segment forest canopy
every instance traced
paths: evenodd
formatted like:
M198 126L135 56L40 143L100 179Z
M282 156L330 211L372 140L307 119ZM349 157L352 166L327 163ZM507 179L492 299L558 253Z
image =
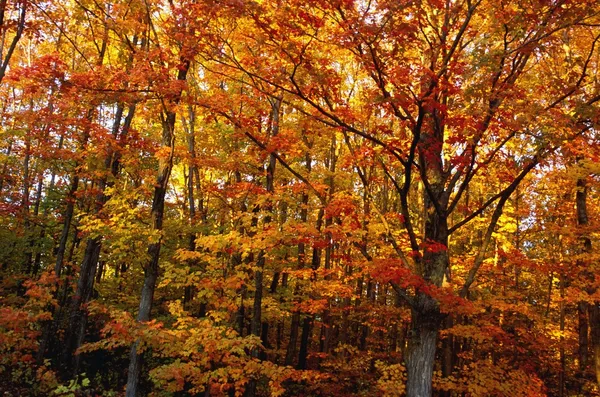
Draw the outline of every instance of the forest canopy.
M600 4L595 0L13 0L0 0L0 391L6 396L374 396L440 397L533 396L600 396Z

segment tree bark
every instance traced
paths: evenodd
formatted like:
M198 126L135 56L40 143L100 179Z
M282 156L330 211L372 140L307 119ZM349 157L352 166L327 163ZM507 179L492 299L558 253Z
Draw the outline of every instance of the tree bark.
M589 331L588 318L588 304L585 300L578 302L578 337L579 347L578 351L579 365L580 372L584 375L588 364L589 342L588 335ZM577 217L577 224L579 228L586 227L588 224L587 201L587 187L585 177L579 177L577 180L576 203ZM580 259L577 262L581 276L587 281L593 278L587 268L586 259ZM587 254L591 253L591 242L587 235L580 236L581 242L581 248L580 250L582 254ZM580 160L578 157L577 161L578 165Z
M19 41L21 38L24 31L26 19L26 14L28 2L22 1L24 2L20 2L20 6L18 19L16 22L16 28L15 34L12 39L11 43L5 55L4 59L1 60L0 65L0 84L1 84L11 59ZM7 2L3 0L0 10L0 15L1 19L0 24L0 28L4 29L6 26L4 25L5 7Z
M4 190L4 182L7 176L8 172L9 162L8 160L12 152L12 146L14 142L10 139L7 145L5 156L7 158L2 167L2 170L0 174L0 193L1 195L3 188Z
M21 211L21 215L24 222L24 229L29 232L31 226L30 223L30 216L29 212L30 208L30 168L31 146L31 138L29 135L32 131L27 131L25 138L25 152L23 164L22 196ZM32 253L33 246L32 235L29 235L27 239L29 240L29 248L25 254L25 262L23 267L25 274L29 275L31 271L33 252Z
M307 369L307 359L310 340L310 335L312 326L313 318L307 314L303 321L299 353L299 357L297 367L297 369L303 370Z
M297 342L299 333L300 319L300 312L296 311L292 314L292 318L290 328L290 339L286 350L285 365L293 366L294 359L297 353ZM302 223L306 223L308 218L308 202L309 198L308 193L304 192L302 195L300 211L300 220ZM306 244L302 241L298 243L298 258L297 256L298 269L304 269L306 262ZM311 162L312 160L309 153L307 153L305 159L307 175L309 175L312 167ZM299 284L297 284L295 290L294 295L298 295L300 293L301 289Z
M437 304L434 299L422 293L419 297L422 307L419 311L413 309L412 320L412 325L408 345L406 358L407 376L406 392L408 397L428 397L432 395L432 380L435 357L437 339L440 325L440 316Z
M196 222L196 207L194 190L200 183L198 172L198 168L196 164L195 137L195 124L196 116L192 106L190 103L188 110L189 119L184 124L187 137L188 152L190 159L188 168L187 189L187 194L189 218L189 222L191 229L188 238L188 251L196 251L196 232L194 229ZM191 303L195 294L196 289L191 284L185 287L183 304L186 309ZM197 264L197 260L189 261L190 271L193 271ZM196 185L194 182L196 177ZM201 204L201 199L198 200Z
M566 364L566 360L564 342L565 317L565 290L566 276L561 273L559 282L560 286L560 297L559 310L560 314L559 321L559 328L561 332L559 350L560 369L559 378L559 397L563 397L565 394L565 386Z
M590 335L592 356L595 375L596 381L599 388L600 388L600 302L594 302L594 304L589 305L589 319L591 327Z
M442 356L442 376L446 378L452 375L454 362L454 339L452 334L447 334L443 342L442 347L443 351ZM451 314L445 318L444 324L444 328L447 329L451 328L453 325L453 315ZM444 397L450 397L452 392L448 391L443 394Z
M261 342L264 348L268 345L268 323L265 329L262 320L263 277L265 264L265 252L261 251L258 256L257 265L257 269L254 274L254 283L255 291L253 305L253 316L251 322L251 334L261 337ZM283 99L279 98L270 98L271 110L271 123L269 127L272 137L277 136L279 131L281 104ZM266 169L266 182L265 184L266 192L271 195L274 193L274 178L277 159L274 153L270 153L269 160ZM254 396L256 392L256 379L252 379L247 386L245 396L250 397ZM267 201L266 209L268 214L264 217L264 225L271 223L272 218L271 213L273 204ZM261 356L260 349L254 348L251 353L253 357L262 359L265 356Z
M101 275L98 271L98 265L102 244L102 236L86 239L86 246L79 275L76 291L71 304L69 325L66 334L64 346L67 357L72 357L72 366L73 374L77 375L79 369L80 357L75 353L84 341L87 318L87 314L85 306L92 298L96 277ZM109 197L105 193L105 188L109 185L108 176L103 176L98 182L99 191L95 200L95 213L100 213ZM110 173L113 179L119 173L119 160L118 151L109 150L104 162L105 171ZM122 103L118 103L112 130L113 139L118 139L125 105ZM135 105L131 105L122 130L121 137L126 135L135 111Z
M420 156L421 176L422 180L430 186L423 194L423 211L425 218L423 233L423 242L422 257L415 257L417 274L421 276L425 282L440 287L449 265L448 250L448 240L449 232L447 218L447 203L445 185L442 156L443 138L443 124L438 114L434 112L431 116L436 126L431 133L423 134L420 142L423 146ZM411 318L411 326L406 355L407 381L406 391L408 397L430 397L432 393L432 378L438 334L441 328L442 316L436 299L418 290L412 303Z
M152 230L162 230L164 213L165 197L173 164L173 156L175 140L174 128L175 130L176 113L172 110L166 110L162 122L162 146L170 151L169 157L160 159L151 212L152 224ZM161 238L159 241L149 245L147 252L150 260L144 269L144 283L142 288L137 321L141 323L149 321L153 302L153 298L159 271L159 258L162 242ZM133 344L131 349L126 390L126 397L134 397L138 395L138 388L142 362L142 356L138 352L140 341L138 340ZM185 81L191 62L183 59L176 80ZM173 100L174 104L178 104L181 98L182 91L181 89Z
M80 355L76 354L76 350L80 347L84 339L87 316L85 305L92 297L94 281L101 247L101 241L99 237L87 240L82 264L75 294L72 299L71 304L68 329L67 328L64 344L65 362L68 362L70 356L72 359L71 365L73 377L78 374L80 359Z
M600 315L599 308L600 302L595 301L591 304L584 302L579 302L578 307L579 331L579 352L580 370L584 373L589 365L593 366L595 378L598 385L600 388ZM576 204L577 214L577 223L579 227L586 227L589 222L589 218L587 204L587 198L588 188L586 179L587 175L582 175L577 180ZM587 257L578 262L581 268L582 274L589 284L594 284L594 273L588 270ZM586 233L580 237L582 246L581 250L584 255L588 255L592 253L593 249L591 240ZM586 292L589 294L595 293L595 289L588 287ZM590 363L588 354L591 347L592 358ZM581 159L577 158L578 166Z
M310 340L310 336L314 322L314 315L310 316L307 314L303 321L297 369L307 369L307 359ZM313 247L312 253L311 266L312 270L315 271L321 266L321 249ZM323 224L324 211L322 208L319 212L316 225L317 230L320 232ZM313 276L310 281L315 281L315 277Z
M589 332L588 319L588 303L584 301L580 301L577 306L578 322L578 339L579 345L578 349L579 367L580 372L584 374L588 365L589 342L588 337Z
M72 176L70 188L65 200L66 202L66 207L63 218L63 225L61 235L57 249L55 265L55 273L58 278L61 275L64 262L64 257L66 250L69 234L74 213L76 194L79 183L79 176L76 174Z

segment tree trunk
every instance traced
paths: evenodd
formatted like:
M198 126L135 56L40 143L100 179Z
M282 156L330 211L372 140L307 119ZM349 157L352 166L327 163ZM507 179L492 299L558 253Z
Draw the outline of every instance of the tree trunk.
M87 312L84 305L91 299L93 290L94 281L101 245L100 238L87 239L83 262L82 262L76 291L71 304L69 325L66 334L64 345L64 355L66 364L71 356L72 360L71 368L74 376L77 375L79 367L79 355L75 354L77 349L81 346L84 338L87 316Z
M588 320L588 303L584 301L580 301L577 306L578 320L578 338L579 346L578 351L579 365L579 369L582 374L584 374L588 365L588 356L589 348L588 335L589 331Z
M292 366L297 350L297 343L299 331L300 319L300 312L293 312L290 328L290 337L288 345L286 350L286 354L285 358L284 365L288 366Z
M580 369L583 373L590 364L593 366L597 384L600 388L600 315L599 308L600 302L595 301L592 305L585 302L580 302L578 306L579 330L579 351ZM577 225L585 228L588 224L587 198L588 188L586 178L587 174L577 178L576 206L577 212ZM588 270L587 257L577 263L581 268L582 274L589 284L594 284L594 273ZM583 254L591 254L593 249L591 240L586 233L581 237L582 249ZM588 294L594 294L596 289L587 287ZM590 363L588 355L590 344L591 346L592 359ZM581 159L577 158L578 166Z
M70 313L70 320L65 339L65 358L72 357L73 374L77 375L80 360L79 355L75 354L76 350L80 347L84 340L87 321L87 315L85 306L92 298L96 276L101 277L101 271L97 272L102 243L102 236L87 239L76 291L72 301ZM95 213L100 213L109 197L105 193L105 188L110 185L107 176L103 176L98 182L99 191L95 200ZM120 163L118 153L110 150L105 159L104 163L105 171L110 173L113 178L117 177ZM118 103L112 130L113 138L118 139L123 113L125 107L123 103ZM132 120L136 105L131 105L121 134L121 138L125 136Z
M158 262L161 245L160 243L156 243L149 246L148 253L151 258L150 264L146 267L145 272L144 284L142 288L137 321L141 323L149 321L153 302L153 297L158 276ZM130 354L130 361L128 369L128 374L126 392L126 397L134 397L138 394L137 391L141 371L142 359L141 354L136 353L139 347L140 341L138 340L133 345Z
M6 149L6 153L5 154L6 160L3 165L2 170L0 174L0 194L1 194L4 187L4 183L5 179L7 176L9 164L9 158L11 154L12 150L12 146L14 142L10 140Z
M296 311L292 314L292 318L290 328L290 337L286 352L284 364L287 365L292 365L297 352L297 342L299 333L300 317L300 313ZM300 211L300 220L302 223L306 223L308 218L308 202L309 198L308 193L304 192L302 195ZM306 246L304 242L299 242L298 245L298 258L297 256L298 269L304 269L306 262ZM305 159L305 164L308 177L312 168L311 164L312 160L309 153L307 153ZM298 295L302 289L297 283L295 290L294 295Z
M442 375L445 379L451 375L453 371L454 355L454 340L453 335L447 334L443 342L442 367ZM452 313L445 318L444 324L444 328L447 329L451 328L453 325L453 318ZM446 397L450 397L451 393L449 391L442 394Z
M412 303L411 320L411 327L406 356L407 380L406 392L408 397L430 397L432 393L432 378L435 359L436 345L443 318L440 312L438 301L423 292L417 292ZM425 222L424 240L426 244L423 250L423 258L417 258L417 270L424 280L440 288L449 262L447 249L448 243L448 231L447 220L444 214L435 209L428 194L424 199L425 206L428 216ZM434 186L434 194L438 191Z
M406 389L407 397L430 397L432 394L432 378L435 359L436 345L441 323L441 317L437 303L433 298L425 294L421 293L417 296L416 303L417 309L412 310L412 319L411 328L406 355L407 381Z
M25 274L30 275L32 268L31 269L33 254L32 250L33 248L33 236L30 232L30 216L29 212L30 208L30 168L31 146L31 138L29 135L32 131L27 131L25 138L25 154L23 164L23 179L22 183L23 185L21 209L22 218L24 222L24 230L27 231L28 235L29 246L25 253L25 262L23 267Z
M593 365L594 367L596 381L600 389L600 302L594 302L594 304L589 305L589 319L591 327L590 339L591 339Z
M79 164L76 164L68 193L65 198L66 206L64 214L63 226L58 246L56 251L55 272L56 277L60 277L62 273L69 234L74 215L76 196L80 179L77 173ZM71 365L72 346L74 345L71 338L76 334L76 324L69 324L65 337L65 342L60 353L63 365L70 367ZM61 309L55 315L53 321L53 327L57 329L63 309L66 305L69 288L69 283L65 281L62 292L62 296L57 283L56 287ZM85 150L90 136L90 132L89 127L85 127L79 145L79 150ZM73 255L74 249L78 243L78 238L76 233L68 256L70 261ZM41 344L40 353L37 360L41 361L48 342L43 340ZM89 108L85 117L90 125L94 114L94 108ZM53 337L51 333L47 337L49 338ZM73 298L79 300L77 296Z
M16 22L16 30L11 42L5 54L4 59L0 59L0 82L1 84L4 77L9 64L17 45L23 34L26 22L26 12L29 2L20 2L19 4L20 6L18 15L18 19ZM4 19L5 7L2 7L1 12L2 19ZM6 28L1 23L2 28ZM6 4L5 2L2 4Z
M55 272L57 277L60 277L64 260L68 238L70 226L73 218L77 191L80 179L77 173L78 164L76 164L73 177L71 181L71 185L68 193L65 199L66 203L66 208L64 217L63 228L57 251L57 255L55 265ZM89 127L85 127L79 145L79 150L83 152L86 148L90 135ZM94 112L94 109L88 109L86 116L88 123L91 123Z
M66 333L63 353L65 358L72 357L72 363L73 374L77 375L80 359L79 355L74 355L85 339L85 330L87 322L87 312L84 306L89 302L92 296L102 244L102 236L87 239L75 294L71 300L70 321ZM131 103L121 131L121 123L125 105L121 102L117 106L111 132L114 139L123 139L128 133L134 114L136 105ZM121 152L110 149L104 160L105 171L111 173L113 178L119 173ZM104 192L106 187L113 184L108 182L108 176L105 175L97 181L99 190L95 200L95 212L99 214L108 198ZM108 34L108 28L106 24L97 64L102 65L107 46ZM88 126L84 134L82 147L86 146L90 133ZM86 117L91 123L94 110L90 109ZM133 44L137 45L137 37L133 36ZM57 258L57 270L60 263ZM130 55L129 64L133 61Z
M578 351L579 365L579 369L582 375L582 382L586 377L586 370L591 363L596 369L596 375L598 374L597 356L595 350L597 350L597 344L594 338L599 331L599 326L597 317L594 321L591 317L594 313L594 308L597 314L597 303L590 306L585 300L578 303L578 335L579 347ZM577 180L576 202L577 218L577 224L579 228L586 228L588 224L587 196L588 190L586 175L582 175ZM593 285L594 281L594 274L589 269L589 259L585 257L577 261L579 269L580 275L588 285ZM580 252L588 257L592 252L592 243L586 232L580 236L581 244ZM589 334L590 322L592 330L592 344L593 363L589 362L589 351L590 345ZM586 292L591 295L595 292L594 288L588 286ZM581 159L579 156L576 160L579 168ZM597 375L597 380L600 380Z
M175 143L174 131L175 127L176 115L175 111L167 111L162 122L162 146L170 151L170 156L160 159L151 212L152 230L162 230L165 200L166 193L173 164L173 154ZM153 302L153 298L159 271L159 258L162 242L159 238L159 241L149 245L147 252L150 260L144 271L144 283L142 288L137 321L141 323L149 321ZM136 341L132 346L131 351L126 390L126 397L135 397L138 393L138 387L142 362L142 357L137 352L140 341ZM190 64L188 60L183 60L176 79L185 82ZM182 89L172 101L176 104L181 100Z
M260 336L261 334L262 305L263 287L263 271L265 262L264 253L261 253L257 262L257 266L259 270L256 270L254 276L254 282L255 290L253 304L253 315L251 323L251 332L253 335ZM253 356L258 357L258 349L253 349Z
M301 336L298 364L297 369L307 369L307 359L311 332L314 321L314 316L308 316L304 317ZM313 247L311 265L312 270L315 271L320 267L321 261L321 249ZM317 230L320 231L322 227L324 214L324 210L322 208L319 212L316 225ZM315 281L315 277L313 276L310 281Z
M64 257L66 250L70 229L74 213L76 194L79 183L79 175L74 175L71 181L71 185L65 201L66 201L66 207L63 220L63 226L56 254L55 269L55 273L58 278L61 275L64 262Z
M253 304L253 315L251 323L251 334L261 337L263 347L267 347L268 327L263 330L262 315L263 278L265 263L265 252L261 250L257 262L257 269L254 275L254 280L255 292ZM278 135L279 130L281 103L281 98L270 98L271 108L271 123L269 127L273 137ZM268 194L273 194L274 190L274 177L277 160L275 154L271 153L266 169L266 180L265 187ZM254 396L256 392L256 379L252 379L247 386L245 396L250 397ZM273 203L267 202L267 214L264 219L264 226L268 225L272 220L271 212ZM254 348L251 353L252 356L258 358L265 358L261 354L259 348Z
M39 232L37 236L37 246L35 250L35 256L33 260L32 269L32 274L36 276L39 272L41 264L41 260L42 250L41 245L46 233L46 226L42 225ZM43 172L40 172L38 178L38 182L36 192L36 196L34 206L34 216L36 219L39 214L39 209L41 204L43 187ZM32 249L36 242L32 241ZM52 185L52 179L51 181L51 187Z
M189 219L191 230L188 237L188 251L196 251L196 233L194 229L196 221L196 207L194 189L200 182L198 177L195 185L194 180L198 174L198 168L196 164L195 137L195 122L196 116L191 103L188 107L189 120L183 123L186 130L188 149L188 153L190 157L189 166L189 173L187 181L187 192ZM195 288L191 284L185 287L183 304L186 309L191 303L195 294ZM193 260L189 262L190 267L190 271L193 271L197 264L197 260Z
M297 369L303 370L307 369L307 360L310 338L311 327L313 321L312 317L306 316L303 321L301 337L298 362Z
M559 309L560 313L559 324L560 330L561 332L559 342L559 358L560 362L559 385L559 397L563 397L565 394L565 386L566 364L566 360L564 342L565 318L565 290L566 276L563 274L561 274L559 284L560 282L560 298Z

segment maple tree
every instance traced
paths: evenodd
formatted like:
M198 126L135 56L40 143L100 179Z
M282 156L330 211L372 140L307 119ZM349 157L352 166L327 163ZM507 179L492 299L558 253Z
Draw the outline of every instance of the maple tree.
M489 1L485 0L373 1L334 0L230 1L190 0L78 1L59 2L0 1L1 65L0 246L0 391L25 395L340 395L431 396L600 395L600 297L598 259L599 158L600 48L599 8L595 1Z

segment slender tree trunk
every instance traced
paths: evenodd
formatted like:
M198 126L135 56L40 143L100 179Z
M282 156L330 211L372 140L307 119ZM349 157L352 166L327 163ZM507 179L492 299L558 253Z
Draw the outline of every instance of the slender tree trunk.
M152 224L152 230L162 230L165 200L166 193L173 164L173 155L175 140L174 134L176 115L175 111L167 110L162 123L162 146L170 151L169 157L160 159L151 212ZM144 280L137 319L138 323L150 321L153 298L159 271L159 258L162 242L159 238L159 241L148 246L148 254L150 261L144 269ZM126 397L135 397L138 393L138 387L141 370L142 360L141 354L137 352L140 342L136 341L131 348L126 391ZM190 64L188 60L183 60L179 70L177 80L185 82ZM176 104L180 102L182 91L179 91L173 101Z
M357 280L356 287L356 298L354 302L354 310L357 312L362 304L362 299L364 287L364 277L360 276ZM360 334L361 326L360 321L354 320L352 326L352 335L353 333L352 343L360 345Z
M90 300L92 296L102 244L102 236L86 239L86 244L76 290L71 302L69 325L65 333L65 340L63 353L66 360L71 359L72 372L76 376L79 369L80 357L74 353L81 346L84 340L87 321L87 312L85 306ZM117 106L112 127L112 135L115 140L126 136L130 127L135 110L135 104L129 105L129 111L122 129L121 124L125 106L121 101ZM121 154L111 148L104 161L104 172L111 172L113 179L118 174ZM100 212L108 198L104 192L105 188L114 182L108 183L108 174L97 180L99 192L96 196L95 203L96 214ZM97 65L102 66L107 47L109 27L105 20L103 38L99 50ZM88 126L85 133L84 144L86 146L90 131ZM91 122L93 114L93 108L88 111L87 119ZM133 36L133 46L137 45L137 36ZM133 55L129 55L128 68L131 64ZM121 130L121 136L118 135Z
M12 146L14 142L10 140L7 147L5 157L6 157L6 161L4 163L2 167L2 171L0 175L0 196L4 187L4 182L8 172L9 161L8 160L11 154L12 150Z
M360 328L359 349L365 351L367 344L366 340L369 333L369 328L368 324L362 324ZM368 279L367 284L366 293L366 297L367 301L371 302L373 295L373 281Z
M443 351L442 362L442 376L446 378L452 375L453 370L454 354L454 343L453 345L454 339L451 334L447 334L443 341L442 347ZM452 315L448 315L445 319L444 324L445 329L451 328L453 325L453 320L454 320ZM444 392L444 397L450 397L451 392Z
M299 353L299 357L298 362L297 369L303 370L307 369L307 359L309 347L310 339L310 335L313 321L313 317L306 315L303 321Z
M53 327L57 323L52 319L46 321L42 328L42 333L38 350L36 357L36 363L41 366L50 340ZM34 260L34 275L38 272L41 264L42 250L39 248ZM47 191L46 198L47 201L49 193L54 190L56 174L53 170ZM39 241L42 242L46 234L46 229L45 225L40 229ZM58 150L62 149L64 138L62 134L59 139ZM41 190L44 186L38 184L38 196L37 201L41 200ZM48 206L46 206L43 211L44 217L48 214ZM53 306L49 307L49 311L54 314L55 308ZM40 183L43 183L43 173L40 173ZM58 297L58 286L54 293Z
M253 315L251 323L251 334L261 337L262 346L266 348L268 344L267 338L268 336L268 324L265 329L262 319L263 278L265 262L265 252L261 251L258 256L257 265L257 269L254 275L254 282L255 292L253 304ZM271 98L270 101L272 109L271 114L271 123L270 127L271 136L277 136L279 131L281 104L281 98ZM268 194L274 194L274 178L277 158L276 160L275 154L270 154L269 161L266 170L266 182L265 186ZM245 396L252 397L256 394L256 380L252 379L247 386ZM272 203L268 202L266 210L269 214L265 216L264 225L271 223L272 217L270 213L272 210ZM251 353L252 357L262 358L259 349L254 348Z
M76 291L71 303L69 324L65 339L65 358L72 357L72 366L73 374L77 375L79 369L80 357L75 353L84 341L87 318L87 312L85 306L91 299L93 294L95 279L101 276L101 272L98 272L98 266L102 244L102 236L86 239L86 246L79 275ZM98 181L99 192L95 200L95 212L99 215L108 198L104 191L109 184L107 174ZM117 176L119 168L119 158L115 156L119 151L110 150L105 159L104 164L105 172L111 173L112 179ZM119 137L125 105L122 103L118 103L112 129L112 134L115 141ZM135 107L131 106L125 122L131 123ZM127 134L128 125L124 125L121 135Z
M254 284L255 290L253 302L253 311L251 325L251 331L252 335L261 336L262 303L263 291L263 272L265 261L264 253L260 253L257 263L258 270L255 271L254 276ZM258 357L258 349L254 349L252 354Z
M600 315L599 310L600 302L596 301L591 304L584 302L579 302L578 307L579 331L579 352L580 370L584 373L589 365L593 366L594 371L597 384L600 388ZM576 200L577 218L577 223L579 227L585 228L589 222L588 218L587 197L588 189L586 175L578 177L577 184ZM594 273L588 269L588 257L578 261L582 274L589 284L593 285L594 281ZM592 253L593 249L591 240L587 234L581 235L582 253L588 255ZM595 288L587 287L587 294L595 294ZM589 360L588 354L591 345L592 360ZM580 160L578 157L577 161L579 165Z
M269 333L270 325L268 321L263 320L261 326L261 332L260 337L263 345L265 349L261 354L259 358L262 360L267 360L268 356L267 355L266 349L271 349L272 346L269 340ZM280 276L280 272L275 272L270 286L268 290L270 294L275 294L277 290L278 285Z
M57 277L60 277L64 261L70 226L73 218L76 199L76 195L78 188L80 179L78 173L77 175L79 164L76 164L69 191L66 197L66 207L63 224L63 227L57 250L57 255L55 265L55 273ZM90 132L89 127L85 127L79 146L80 151L84 151L87 146L88 141L90 137ZM94 113L94 109L89 109L85 117L90 124Z
M87 321L87 311L84 305L91 300L97 265L101 248L101 241L99 237L87 240L82 264L76 290L71 302L69 326L66 334L64 346L66 355L65 362L72 356L72 361L71 366L73 375L77 376L80 362L80 355L76 354L76 350L81 346L85 335L85 329Z
M247 295L247 287L244 283L240 289L240 304L237 312L235 321L237 330L240 336L244 337L244 332L246 320L246 309L245 302ZM242 263L242 254L238 252L231 257L232 268L236 267ZM240 171L236 170L234 174L236 183L242 183L242 176ZM248 209L244 199L240 203L240 213L246 213ZM245 228L242 222L237 230L242 236L245 232ZM247 263L250 259L250 255L246 259Z
M40 245L45 236L46 226L42 225L36 239L33 239L30 245L31 246L32 254L35 252L32 265L32 274L36 276L39 272L41 263L41 257L42 251ZM38 181L36 191L36 195L34 205L34 209L33 216L37 218L39 214L40 205L41 205L43 186L43 172L40 172L38 176Z
M566 276L562 273L560 276L560 300L559 309L560 313L559 324L559 328L561 332L559 342L559 358L560 362L559 385L559 397L565 397L565 386L566 364L566 360L564 342L564 337L563 335L565 327L565 300L564 302L565 295L564 291L565 291Z
M342 311L341 318L341 324L339 338L339 344L343 345L347 345L348 343L349 319L348 318L349 312L351 308L351 297L346 297L342 299L341 310ZM349 265L345 267L345 277L350 278L352 274L352 267Z
M300 344L298 364L297 369L307 369L307 359L310 341L310 334L311 334L314 322L314 315L310 316L307 315L303 321ZM312 253L311 266L313 274L310 281L315 282L315 271L321 266L321 249L313 247ZM320 232L323 225L324 210L320 208L318 215L316 225L316 229Z
M329 155L326 162L330 175L327 179L327 183L329 187L328 192L328 200L330 203L335 193L335 180L333 175L335 174L337 162L337 140L335 134L333 134L330 146ZM329 302L322 315L322 320L320 344L320 352L328 354L330 349L330 345L332 336L332 320L329 308L330 304ZM328 270L332 267L332 256L334 247L331 232L328 231L333 222L333 217L326 217L325 222L325 228L327 231L325 234L327 245L325 249L324 268ZM327 275L324 277L329 280L330 276Z
M595 303L589 306L589 318L591 327L591 331L590 336L592 349L591 349L593 357L593 363L596 381L599 389L600 387L600 302L593 302Z
M36 238L32 237L30 244L30 252L32 256L35 250L35 256L32 261L31 256L27 259L33 263L31 263L31 273L36 276L40 269L42 252L40 245L44 238L46 233L46 225L42 224ZM37 172L38 180L34 205L34 218L38 218L42 198L42 194L44 186L44 172L42 171ZM47 107L48 112L52 114L54 110L54 105L51 98L54 96L55 90L51 88L50 95L50 100ZM50 125L48 122L44 127L44 133L42 137L44 143L48 140L50 131ZM53 170L48 191L53 191L55 180L55 174ZM58 144L58 150L62 149L64 139L61 133ZM48 209L47 206L44 210L44 215L48 214Z
M581 300L578 304L578 335L579 347L578 351L579 365L580 372L584 375L588 364L589 343L588 336L589 331L588 318L588 303ZM579 228L588 226L587 199L587 186L585 177L580 177L577 181L576 203L577 215L577 223ZM594 281L587 268L587 259L581 259L577 262L581 276L586 280ZM584 254L591 254L591 242L587 235L580 236L582 246L580 251ZM581 160L578 157L577 162Z
M24 31L26 19L26 14L28 2L22 1L24 2L20 2L20 6L18 19L16 25L17 28L10 45L5 55L4 59L0 59L0 85L4 77L10 61L16 48L18 43L21 38ZM0 8L0 12L2 19L2 23L0 23L0 27L3 28L5 27L3 23L5 11L6 1L2 1Z
M290 326L290 339L286 350L285 365L292 365L297 353L297 342L299 333L300 319L300 312L296 311L292 314L292 318ZM308 218L308 203L309 197L307 192L302 194L300 214L300 220L302 223L306 223ZM299 242L298 247L298 256L297 261L298 265L298 269L304 269L306 262L306 246L304 242ZM307 175L309 175L312 167L311 163L312 161L309 153L307 152L305 160ZM297 284L295 290L295 295L299 294L301 290L300 284Z
M63 218L63 225L61 235L57 249L55 265L55 273L58 278L61 275L64 262L64 257L66 250L71 225L73 218L76 199L76 194L79 183L79 176L75 174L72 178L70 188L65 200L66 202L66 207Z
M25 139L25 152L23 164L22 198L21 209L22 218L24 221L24 228L29 235L31 225L30 224L30 168L31 146L31 137L27 131ZM28 240L30 241L29 248L25 254L25 263L23 268L28 276L31 272L32 260L33 255L32 248L32 236L28 235Z
M183 122L186 130L188 149L188 153L190 157L189 166L189 174L187 180L187 193L189 220L191 230L188 237L188 251L196 251L196 234L194 228L196 221L196 215L195 188L200 182L198 176L198 168L196 164L195 135L195 113L191 103L188 107L188 120ZM185 287L183 305L185 307L189 306L193 299L195 292L194 286L190 285ZM198 261L194 260L189 263L190 267L190 271L193 271ZM195 177L197 182L195 185Z
M300 312L293 312L290 327L290 331L289 342L286 350L286 354L285 358L284 365L289 366L293 365L294 359L296 355L297 351L297 342L299 334L300 316Z
M589 332L588 317L588 303L584 301L580 301L577 306L578 322L578 340L579 344L578 348L579 368L580 372L584 374L588 365L589 342L588 337Z

